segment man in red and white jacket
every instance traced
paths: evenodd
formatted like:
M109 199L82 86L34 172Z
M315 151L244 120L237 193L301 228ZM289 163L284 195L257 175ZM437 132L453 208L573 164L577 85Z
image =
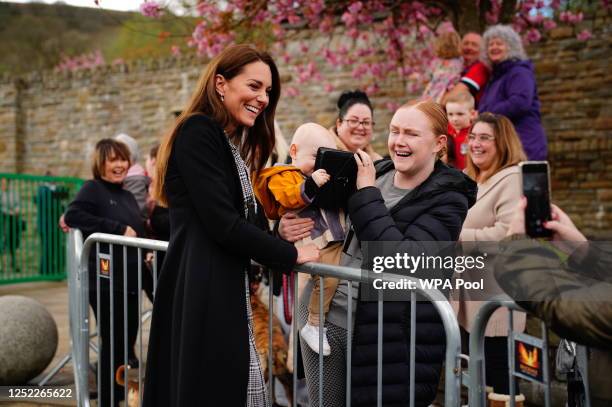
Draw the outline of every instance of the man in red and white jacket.
M482 38L480 34L473 32L468 32L463 36L461 44L461 53L464 60L464 69L461 76L460 82L449 92L445 96L444 104L449 97L459 92L469 92L474 96L477 105L484 88L489 78L490 70L484 63L479 60L481 49Z

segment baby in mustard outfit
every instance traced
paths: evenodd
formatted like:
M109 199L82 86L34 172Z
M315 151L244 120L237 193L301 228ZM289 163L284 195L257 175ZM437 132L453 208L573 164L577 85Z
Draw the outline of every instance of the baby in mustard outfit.
M268 219L280 219L285 213L294 212L299 217L309 217L316 223L309 236L295 243L298 246L314 243L320 250L320 262L338 266L346 230L343 210L321 209L312 204L320 187L330 180L330 176L323 168L314 172L315 159L319 147L337 148L328 130L316 123L307 123L297 128L289 149L289 154L292 160L291 165L278 165L262 170L255 181L255 194L261 203ZM308 322L300 331L300 335L315 352L319 353L319 324L321 316L327 313L338 284L338 279L326 276L323 280L323 309L319 313L319 301L321 293L319 278L314 278L314 284L309 304ZM323 336L323 355L328 356L331 351L325 332Z

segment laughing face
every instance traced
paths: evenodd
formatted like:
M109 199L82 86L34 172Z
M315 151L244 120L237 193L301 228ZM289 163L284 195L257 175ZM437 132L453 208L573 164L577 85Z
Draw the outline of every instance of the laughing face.
M113 151L104 164L104 174L101 178L107 182L119 184L123 182L127 174L129 167L129 161L124 159L120 157Z
M494 129L490 124L482 122L477 122L473 127L468 138L469 153L472 161L477 168L482 172L487 171L493 164L496 158L497 152L494 135Z
M493 38L489 39L487 46L487 53L490 60L493 65L497 64L507 59L508 57L508 47L507 43L503 40L499 38Z
M227 81L222 75L217 75L216 80L216 86L218 94L223 96L223 102L230 116L231 120L229 128L224 129L229 133L233 132L237 127L252 127L255 123L256 118L263 112L269 102L269 92L271 91L272 81L271 71L268 65L260 61L257 61L244 66L241 73Z
M478 60L480 56L481 42L482 39L480 35L471 32L464 35L461 44L461 54L464 59L466 67L472 64Z
M446 143L446 135L435 135L432 130L432 126L428 117L421 111L413 107L399 109L394 115L391 121L388 142L389 153L399 177L409 180L418 180L417 184L423 181L433 170L437 154Z

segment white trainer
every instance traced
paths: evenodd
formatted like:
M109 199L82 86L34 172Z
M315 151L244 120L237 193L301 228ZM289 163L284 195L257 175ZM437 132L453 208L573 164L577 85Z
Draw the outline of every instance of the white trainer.
M300 335L312 350L318 354L319 352L319 337L320 331L318 326L314 326L307 323L300 331ZM327 356L331 353L331 349L326 335L327 330L328 329L324 328L323 337L323 355Z

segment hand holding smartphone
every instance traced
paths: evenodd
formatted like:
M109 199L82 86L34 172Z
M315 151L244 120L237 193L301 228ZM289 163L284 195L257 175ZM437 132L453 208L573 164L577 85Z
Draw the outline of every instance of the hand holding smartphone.
M324 169L331 179L322 185L314 201L315 205L321 208L330 209L344 208L348 199L355 191L357 167L353 153L324 147L320 147L317 152L315 163L315 170Z
M527 199L527 206L525 210L525 226L526 234L531 237L552 237L552 231L544 227L544 223L551 220L551 208L550 175L548 161L525 161L518 164L520 165L522 176L523 194Z

